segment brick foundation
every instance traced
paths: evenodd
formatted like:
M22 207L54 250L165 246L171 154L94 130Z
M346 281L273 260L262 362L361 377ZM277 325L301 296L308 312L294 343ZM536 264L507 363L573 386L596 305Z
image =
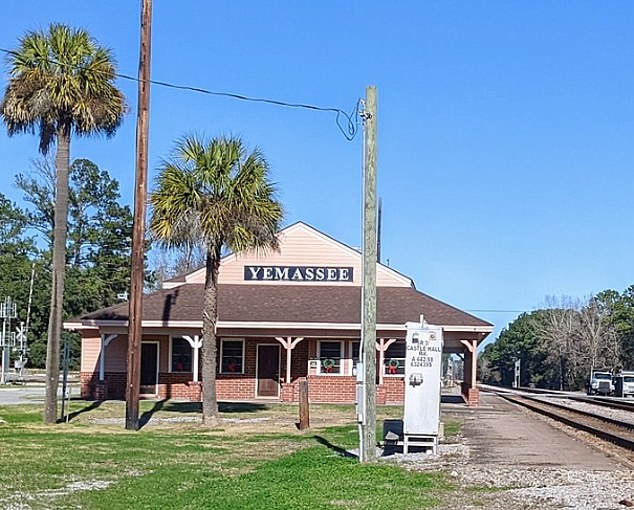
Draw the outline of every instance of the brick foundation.
M311 403L354 403L356 396L356 378L352 376L329 376L311 375L307 377L309 389L309 399ZM107 373L103 382L98 381L98 374L81 373L81 397L90 400L125 399L126 373ZM202 386L200 382L192 382L190 373L159 373L158 397L166 399L180 399L192 401L202 401ZM219 374L217 380L217 399L227 401L247 401L256 399L256 387L255 374L245 374L231 375ZM404 400L404 379L400 377L386 377L381 385L376 387L377 404L402 404ZM289 383L281 383L278 401L296 404L299 400L299 383L300 377ZM477 406L479 402L479 389L462 386L462 395L468 406Z

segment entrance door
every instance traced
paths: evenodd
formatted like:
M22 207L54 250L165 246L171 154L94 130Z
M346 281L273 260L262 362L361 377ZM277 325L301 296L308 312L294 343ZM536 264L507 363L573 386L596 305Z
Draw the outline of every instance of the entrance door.
M257 345L257 397L279 397L279 378L280 356L280 345Z
M158 343L154 342L142 342L141 349L141 363L140 386L140 394L151 395L157 395L158 369Z

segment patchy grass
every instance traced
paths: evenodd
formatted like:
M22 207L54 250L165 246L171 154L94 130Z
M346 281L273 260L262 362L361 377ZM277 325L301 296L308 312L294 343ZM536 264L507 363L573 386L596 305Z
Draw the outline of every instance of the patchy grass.
M167 402L141 402L141 412L146 418L146 425L138 432L123 430L124 403L108 402L99 405L79 401L71 403L71 422L52 426L41 425L41 408L34 406L0 406L0 458L11 460L0 464L0 508L42 509L55 508L116 509L120 508L247 509L421 509L439 505L454 488L442 473L410 473L393 464L381 463L362 465L344 451L358 445L353 406L311 406L311 429L301 432L296 429L297 405L222 404L221 427L209 430L198 424L199 408L196 404ZM379 419L398 416L401 408L379 408Z

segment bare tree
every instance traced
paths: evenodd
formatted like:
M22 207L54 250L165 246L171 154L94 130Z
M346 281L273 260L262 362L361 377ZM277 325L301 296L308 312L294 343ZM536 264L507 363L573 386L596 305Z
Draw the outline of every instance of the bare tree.
M614 369L618 362L620 351L616 329L603 305L593 297L586 299L586 303L581 309L579 315L580 321L578 333L578 343L579 359L584 362L586 375L597 368Z
M558 298L554 296L547 296L545 300L543 315L544 320L537 323L538 334L547 353L552 363L558 365L559 379L559 389L563 390L573 383L575 369L579 363L578 352L575 342L576 336L579 329L579 315L580 303L578 299L570 296L562 296Z

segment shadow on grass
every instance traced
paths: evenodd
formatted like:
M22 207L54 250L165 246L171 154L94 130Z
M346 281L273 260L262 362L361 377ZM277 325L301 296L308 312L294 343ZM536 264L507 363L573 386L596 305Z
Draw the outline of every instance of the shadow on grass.
M164 398L163 400L158 400L154 403L153 407L149 410L144 412L139 419L139 429L144 427L150 420L153 415L157 412L163 409L166 402Z
M70 413L66 416L58 420L58 423L66 422L67 421L71 421L75 418L82 414L96 409L102 405L103 401L92 401L87 405L80 409Z
M259 403L239 402L219 402L219 411L229 413L248 413L262 411L267 409L270 407L266 404Z
M346 458L357 458L357 455L350 452L344 448L334 445L322 436L314 435L313 438L320 444L330 449L339 455Z
M161 410L167 412L189 414L198 414L202 413L202 402L191 402L185 401L181 402L162 399L155 402L152 408L144 413L149 419L156 412ZM219 402L218 405L220 413L251 413L263 411L269 408L268 404L243 402Z

